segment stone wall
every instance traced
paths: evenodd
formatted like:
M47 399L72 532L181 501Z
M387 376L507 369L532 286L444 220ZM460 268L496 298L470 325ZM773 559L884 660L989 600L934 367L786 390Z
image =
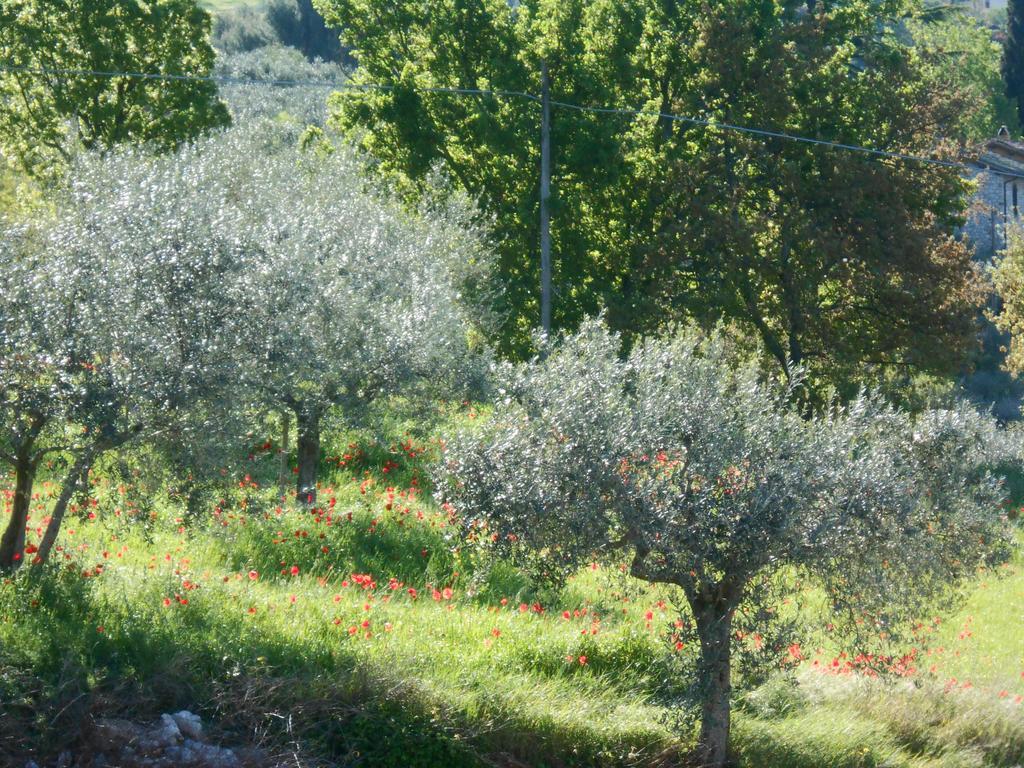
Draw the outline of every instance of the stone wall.
M1003 176L991 171L978 171L970 178L979 184L971 206L968 212L967 221L962 231L963 235L973 244L975 251L975 258L983 262L990 262L995 254L1004 247L1004 229L1003 225L1004 197L1008 211L1012 216L1011 206L1013 181L1007 183ZM1024 206L1024 181L1021 180L1018 194L1020 206Z

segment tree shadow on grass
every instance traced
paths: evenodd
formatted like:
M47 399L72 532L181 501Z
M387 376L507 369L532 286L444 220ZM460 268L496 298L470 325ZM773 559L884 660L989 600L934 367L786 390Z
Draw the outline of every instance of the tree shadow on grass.
M408 766L412 768L467 768L479 766L599 766L652 765L665 743L652 743L650 732L622 735L610 734L600 725L568 731L551 722L479 697L470 709L452 705L415 680L402 677L401 670L380 668L339 643L331 649L266 632L240 618L225 617L197 600L170 620L161 620L135 604L114 605L59 574L20 578L0 600L0 608L47 593L36 608L16 611L0 635L0 690L4 703L0 727L0 764L20 764L31 758L44 764L64 750L79 751L87 747L96 718L121 717L141 723L157 719L161 713L189 709L211 724L215 742L261 747L268 756L287 755L321 766ZM66 582L56 589L37 586L49 579ZM11 641L19 637L33 638L19 649Z

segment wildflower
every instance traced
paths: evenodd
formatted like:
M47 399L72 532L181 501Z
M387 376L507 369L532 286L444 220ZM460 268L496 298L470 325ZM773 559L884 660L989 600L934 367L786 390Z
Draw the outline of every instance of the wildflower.
M249 579L253 581L256 581L259 577L259 573L255 570L250 570L248 574Z

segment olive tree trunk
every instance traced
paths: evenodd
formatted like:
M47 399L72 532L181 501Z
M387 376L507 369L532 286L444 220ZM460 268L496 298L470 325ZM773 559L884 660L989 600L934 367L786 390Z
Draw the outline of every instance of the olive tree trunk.
M287 492L287 487L289 483L288 477L289 473L288 471L290 440L291 423L290 412L286 410L282 410L280 415L281 419L281 439L279 460L278 485L279 492L283 497Z
M32 444L30 443L21 448L16 454L15 469L16 481L11 513L11 517L0 541L0 570L12 570L21 564L24 553L25 531L28 517L36 468L38 461L32 454Z
M311 506L316 503L318 466L320 455L320 426L321 412L314 408L296 408L298 474L296 488L296 497L299 502Z
M693 607L700 644L701 727L695 755L697 764L703 768L721 768L726 765L729 742L731 715L730 701L731 691L731 644L733 609L719 604L699 604Z
M39 550L36 557L38 562L42 563L47 561L59 533L67 507L73 495L86 479L94 457L94 451L87 451L77 457L72 467L67 474L63 487L52 512L49 523L39 546Z

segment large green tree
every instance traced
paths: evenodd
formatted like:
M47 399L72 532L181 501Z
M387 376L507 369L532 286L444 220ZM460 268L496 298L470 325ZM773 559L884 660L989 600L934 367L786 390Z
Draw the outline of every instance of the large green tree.
M679 316L738 319L756 332L783 369L794 358L820 377L847 382L862 375L865 363L950 370L970 337L977 296L968 251L947 237L963 206L967 187L954 169L880 158L721 129L721 122L894 151L941 153L941 137L957 138L980 106L956 83L940 88L927 77L937 67L925 48L913 46L904 30L913 8L898 0L844 0L812 7L787 0L729 0L712 8L695 0L528 0L513 8L504 0L402 0L384 5L367 0L316 0L327 20L337 26L360 66L354 80L390 84L389 91L348 91L333 98L336 123L359 134L384 171L415 183L439 163L493 215L502 253L500 277L505 284L503 347L522 352L539 315L538 199L539 107L526 99L426 92L424 86L538 92L540 62L547 61L555 101L681 114L713 125L657 117L586 112L555 106L553 120L554 325L571 328L586 314L605 307L610 325L629 334L650 331Z
M151 75L210 75L215 55L209 44L210 16L192 0L126 0L114 3L91 0L5 0L0 5L0 60L7 69L0 72L0 151L34 174L44 174L67 161L76 145L102 149L123 142L146 142L169 148L196 137L208 128L225 125L230 119L213 82L59 74L63 70L141 73Z
M1005 125L1016 135L1020 130L1015 101L1006 94L1001 71L1003 48L993 37L991 30L967 12L953 9L937 18L930 16L908 21L906 27L914 43L914 52L922 66L925 79L934 89L954 92L962 99L968 99L975 107L956 117L952 126L944 126L942 132L966 143L974 143L993 137L1001 125Z
M1007 34L1004 44L1002 71L1008 97L1016 102L1018 115L1024 123L1024 3L1020 0L1010 0L1008 4L1008 23Z

